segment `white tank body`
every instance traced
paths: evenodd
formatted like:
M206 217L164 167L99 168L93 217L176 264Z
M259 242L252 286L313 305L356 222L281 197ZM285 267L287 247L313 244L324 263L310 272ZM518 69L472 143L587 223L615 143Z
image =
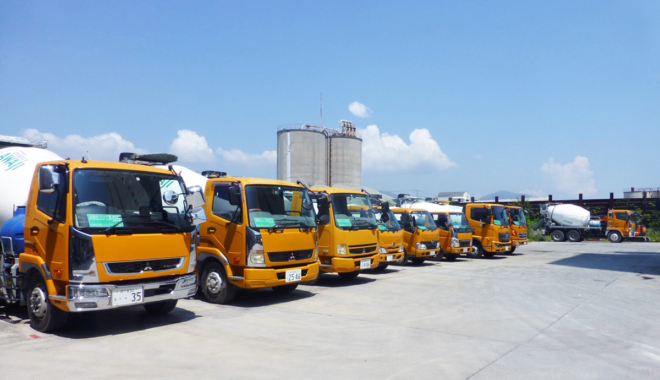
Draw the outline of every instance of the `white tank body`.
M547 214L554 223L564 226L585 227L589 224L590 218L590 212L587 210L579 206L568 204L560 204L558 205L550 205L547 210Z
M204 191L206 187L207 178L196 172L183 166L179 165L172 165L172 166L176 173L180 174L184 181L187 187L198 186L202 187L202 191ZM164 169L168 169L168 165L159 165L155 167Z
M19 206L24 206L26 205L29 192L36 165L41 162L61 160L63 158L50 151L44 149L31 147L8 147L0 149L0 226L13 216L14 209Z
M401 203L401 207L408 208L417 208L426 210L430 212L463 212L462 207L453 205L444 204L440 204L422 201L405 201Z

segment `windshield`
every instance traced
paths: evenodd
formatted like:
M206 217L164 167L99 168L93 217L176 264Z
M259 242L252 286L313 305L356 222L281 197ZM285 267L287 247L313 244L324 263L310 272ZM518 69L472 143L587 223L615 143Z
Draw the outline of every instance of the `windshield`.
M524 213L522 209L512 208L511 210L510 208L511 222L514 225L526 226L526 221Z
M341 228L354 229L371 229L376 228L377 224L375 217L372 211L372 205L369 197L362 194L333 194L331 197L332 209L336 226Z
M314 213L312 209L307 210L303 207L303 203L308 203L311 207L311 201L306 190L302 188L270 185L247 185L245 189L247 207L250 226L254 228L316 228Z
M184 185L178 176L138 171L91 169L79 169L74 172L73 187L73 211L75 227L89 233L104 233L117 230L124 232L137 232L141 233L168 232L183 230L190 232L194 227L186 217L186 207ZM163 193L170 189L178 195L170 205L163 200Z
M450 213L449 216L450 222L454 229L462 229L469 228L469 224L467 219L465 215L462 213Z
M378 224L378 229L382 231L399 231L401 228L399 224L392 211L388 212L389 219L386 223L381 221L382 215L382 209L375 209L374 214Z
M415 223L417 228L421 230L436 230L437 227L431 215L428 211L414 211L410 214L415 217Z
M493 206L492 208L493 220L493 224L496 225L502 225L507 226L509 225L509 221L508 214L503 206Z

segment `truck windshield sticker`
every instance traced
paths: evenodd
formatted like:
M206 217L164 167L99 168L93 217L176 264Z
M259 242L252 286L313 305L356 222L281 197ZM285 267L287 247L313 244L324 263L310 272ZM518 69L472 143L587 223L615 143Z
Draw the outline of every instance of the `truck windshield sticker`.
M512 222L515 224L513 225L520 225L520 222L516 221Z
M379 223L378 228L379 230L384 231L388 231L388 229L386 225L380 224Z
M122 216L113 214L88 214L87 216L88 222L90 227L95 228L111 227L118 223L117 227L124 227L122 220Z
M427 230L427 227L423 226L418 226L417 228L420 230Z
M501 225L501 221L499 220L494 220L493 223L495 225Z
M342 227L351 227L352 225L351 221L348 219L336 219L336 222L337 226Z
M275 223L274 218L262 217L253 217L254 225L257 228L269 228L275 226Z

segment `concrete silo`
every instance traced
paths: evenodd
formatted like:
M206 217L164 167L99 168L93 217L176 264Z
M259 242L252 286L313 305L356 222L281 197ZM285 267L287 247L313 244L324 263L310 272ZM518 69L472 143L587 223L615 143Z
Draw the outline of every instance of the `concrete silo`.
M277 137L277 179L293 182L302 181L310 186L328 186L327 147L326 134L321 128L307 125L286 125L278 128Z
M342 187L360 190L362 186L362 140L357 136L352 123L348 121L341 121L341 129L333 133L329 134L329 162L330 186L335 187Z

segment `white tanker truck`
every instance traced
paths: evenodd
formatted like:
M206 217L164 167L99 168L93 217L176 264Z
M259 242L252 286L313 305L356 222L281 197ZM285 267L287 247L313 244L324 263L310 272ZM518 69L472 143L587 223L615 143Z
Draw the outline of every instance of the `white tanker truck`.
M588 210L579 206L570 204L548 204L541 206L540 214L544 217L534 226L535 230L541 228L544 235L549 235L555 243L566 240L577 243L585 238L607 238L612 242L617 243L624 240L635 241L649 241L649 237L645 237L646 229L641 223L641 215L633 211L612 209L608 211L607 215L592 217Z

